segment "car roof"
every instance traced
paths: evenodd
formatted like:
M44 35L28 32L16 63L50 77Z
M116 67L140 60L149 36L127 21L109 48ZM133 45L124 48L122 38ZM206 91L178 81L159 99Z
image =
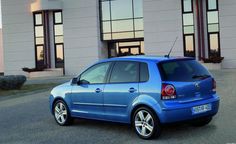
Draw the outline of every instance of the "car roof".
M117 61L133 61L146 62L150 62L150 61L158 63L158 62L167 61L175 60L186 59L194 60L194 58L184 57L172 57L156 56L138 55L136 56L129 56L119 57L111 58L100 61L101 62Z

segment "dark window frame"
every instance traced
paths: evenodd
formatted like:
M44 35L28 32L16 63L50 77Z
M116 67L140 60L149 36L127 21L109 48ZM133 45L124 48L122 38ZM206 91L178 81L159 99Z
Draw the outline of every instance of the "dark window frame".
M136 33L139 32L144 32L144 28L143 30L137 30L135 29L136 25L135 24L135 20L140 19L144 20L143 19L143 17L135 17L134 6L134 0L132 0L132 18L115 19L112 19L112 14L111 1L115 1L113 0L99 0L99 11L100 27L100 36L102 41L109 41L116 40L131 39L129 40L133 39L142 38L142 39L145 37L141 36L143 37L136 37ZM124 20L132 20L133 25L132 26L132 31L123 31L113 32L112 22L117 21L122 21ZM102 15L103 11L102 10L102 3L104 2L109 2L109 8L110 16L109 20L103 20ZM133 33L133 37L131 38L112 38L114 37L113 34L121 34L123 33ZM110 28L110 32L104 32L103 25L104 22L109 22ZM110 35L110 38L108 39L104 39L104 35L105 35L108 34Z
M55 26L58 25L62 25L63 27L63 14L62 10L55 10L57 11L53 11L53 28L54 44L54 52L55 58L54 56L55 60L54 58L55 62L55 68L62 68L57 66L59 62L57 60L57 47L58 45L62 45L63 53L63 68L62 66L63 70L65 67L65 63L64 48L64 39L63 42L62 42L57 43L56 41L56 37L64 37L64 33L63 35L56 35L55 30ZM56 16L55 16L59 11L61 14L61 22L59 23L56 22Z
M33 15L33 21L34 37L34 45L35 49L34 47L35 53L35 67L38 68L43 67L43 65L39 65L37 55L38 50L37 52L37 50L38 46L42 46L43 48L44 53L45 53L45 33L46 33L45 29L45 25L44 22L45 24L44 13L42 12L34 12ZM41 26L43 27L43 36L37 37L36 34L36 27L38 27ZM36 15L39 15L37 14L41 14L42 20L42 24L36 24ZM43 38L43 44L37 44L37 38ZM43 63L45 64L45 56L44 54Z
M186 39L187 36L193 36L193 51L194 55L193 57L196 58L196 53L195 38L195 31L194 33L195 28L195 24L193 23L193 25L184 25L184 14L193 14L193 20L194 22L194 15L193 4L193 0L191 0L191 11L185 11L184 8L184 0L181 0L182 12L182 26L183 40L183 44L184 56L188 57L192 57L192 56L188 56L187 54ZM193 33L189 33L185 34L185 30L184 32L185 27L189 27L187 26L193 26Z
M220 38L220 30L219 15L219 9L218 0L216 0L216 8L214 9L209 9L209 0L206 0L206 17L207 27L206 25L207 29L207 33L208 47L208 56L209 58L214 57L215 57L213 53L211 53L211 45L210 36L216 34L218 35L218 52L216 53L216 57L221 57L221 53ZM217 12L218 14L218 23L208 23L208 13L210 12ZM218 31L213 32L209 32L209 25L215 25L213 24L218 24Z

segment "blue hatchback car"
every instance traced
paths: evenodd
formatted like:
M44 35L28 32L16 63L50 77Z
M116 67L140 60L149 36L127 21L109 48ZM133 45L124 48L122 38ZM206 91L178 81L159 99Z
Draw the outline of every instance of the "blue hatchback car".
M202 126L208 124L214 115L218 112L219 104L219 97L216 93L216 83L209 71L193 58L158 57L140 56L131 56L127 57L113 58L101 61L93 65L80 74L78 77L74 78L69 82L56 87L52 91L50 97L50 109L57 123L62 126L70 124L73 118L81 118L101 120L131 124L139 137L146 139L157 137L161 134L163 124L190 120L193 125L198 126Z

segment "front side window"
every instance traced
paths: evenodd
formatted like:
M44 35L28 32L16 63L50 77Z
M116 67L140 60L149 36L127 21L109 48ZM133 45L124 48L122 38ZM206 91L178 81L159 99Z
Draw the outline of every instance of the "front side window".
M87 70L80 76L80 80L83 80L89 83L90 84L100 84L105 83L106 74L107 74L109 67L111 63L100 63L102 64L98 64L93 66Z
M128 39L139 38L143 38L143 5L142 0L100 0L100 9L102 30L102 40L111 40Z
M116 62L112 72L111 75L110 79L110 83L123 83L134 82L138 82L139 71L138 68L139 67L137 62Z

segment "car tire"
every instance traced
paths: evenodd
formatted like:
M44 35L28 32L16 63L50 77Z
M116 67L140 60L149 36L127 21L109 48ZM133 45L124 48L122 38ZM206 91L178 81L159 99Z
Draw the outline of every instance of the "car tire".
M205 118L200 118L192 121L191 124L196 127L199 127L204 126L210 123L212 119L212 117L203 117Z
M54 117L57 123L61 126L66 126L72 124L72 118L69 111L68 107L64 101L60 100L56 101L53 107L53 111Z
M157 116L150 108L144 107L139 107L134 113L132 117L132 125L136 133L140 138L145 139L145 140L159 137L161 133L162 129L161 125Z

